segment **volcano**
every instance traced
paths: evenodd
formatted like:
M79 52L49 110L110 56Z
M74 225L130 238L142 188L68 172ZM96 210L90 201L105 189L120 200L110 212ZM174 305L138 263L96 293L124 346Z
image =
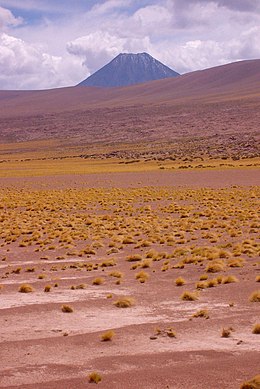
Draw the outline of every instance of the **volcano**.
M150 81L176 77L180 74L176 72L160 62L147 53L129 54L125 53L121 53L109 63L80 83L79 86L113 87L122 87Z

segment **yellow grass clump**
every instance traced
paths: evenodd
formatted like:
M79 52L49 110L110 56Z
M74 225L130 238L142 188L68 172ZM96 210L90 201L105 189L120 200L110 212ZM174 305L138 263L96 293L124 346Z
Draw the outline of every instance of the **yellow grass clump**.
M27 284L24 284L19 287L19 292L24 293L29 293L34 291L33 287L31 285Z
M135 302L135 300L133 298L129 297L122 297L120 298L116 301L114 303L115 306L119 308L128 308L133 306Z
M67 313L71 313L73 312L73 308L70 306L66 304L63 304L61 308L62 312Z
M238 282L238 281L237 277L230 275L229 276L223 277L222 282L222 284L226 284Z
M137 262L142 260L142 256L139 254L135 254L127 256L126 260L129 262Z
M229 338L231 334L232 330L231 328L226 328L228 329L223 328L222 330L221 337L225 338Z
M260 290L259 290L252 292L252 293L249 298L249 301L252 302L260 302Z
M184 301L194 301L198 299L198 293L194 292L185 291L181 296L181 299Z
M104 283L104 278L100 277L95 278L92 282L92 285L100 285Z
M200 310L193 314L193 317L196 318L202 317L207 319L209 318L208 311L209 310L203 309Z
M260 323L258 323L254 325L252 332L254 334L260 334Z
M240 389L260 389L260 375L256 375L255 377L248 381L247 381L240 386Z
M89 377L89 382L92 383L98 384L102 379L101 375L97 372L93 372L89 374L88 379Z
M184 278L180 277L178 277L175 281L176 286L183 286L186 282Z
M115 332L113 330L109 330L107 331L101 335L101 340L105 342L107 341L111 341L114 336L115 336Z
M109 276L117 278L122 278L123 277L123 273L119 271L113 271L109 273Z
M147 281L149 277L148 273L145 272L145 271L141 271L135 275L135 277L139 282L143 283Z
M224 266L223 262L219 261L213 261L213 262L208 264L205 270L207 271L205 272L212 273L216 273L222 271L223 271L224 267Z

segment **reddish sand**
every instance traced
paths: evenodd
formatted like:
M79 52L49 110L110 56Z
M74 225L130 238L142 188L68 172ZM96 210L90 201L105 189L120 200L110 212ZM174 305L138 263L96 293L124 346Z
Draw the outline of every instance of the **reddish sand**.
M135 188L146 186L150 186L161 187L165 186L182 187L208 187L215 188L233 186L231 185L243 186L260 185L260 176L258 168L244 169L245 168L237 169L233 169L211 170L207 169L203 170L173 171L174 172L164 171L143 172L135 173L130 172L124 173L107 173L80 175L81 174L37 177L4 178L0 178L1 187L11 187L34 188L42 189L47 188L61 189L70 188L89 188L93 187L102 188L111 188L115 187L122 188Z

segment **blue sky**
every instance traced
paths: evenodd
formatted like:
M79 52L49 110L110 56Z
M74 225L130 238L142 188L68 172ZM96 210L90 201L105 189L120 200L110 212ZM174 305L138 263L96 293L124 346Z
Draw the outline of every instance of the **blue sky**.
M0 0L0 89L38 89L60 87L74 85L95 71L121 52L141 52L146 51L178 72L183 73L244 59L260 58L260 0L93 0Z

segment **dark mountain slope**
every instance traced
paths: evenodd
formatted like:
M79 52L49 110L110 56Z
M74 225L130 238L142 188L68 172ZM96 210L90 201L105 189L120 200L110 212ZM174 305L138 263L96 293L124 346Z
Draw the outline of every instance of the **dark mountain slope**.
M146 53L140 53L138 54L120 54L109 63L79 84L79 86L88 86L111 87L116 87L132 85L149 81L179 76L179 74L152 57Z

